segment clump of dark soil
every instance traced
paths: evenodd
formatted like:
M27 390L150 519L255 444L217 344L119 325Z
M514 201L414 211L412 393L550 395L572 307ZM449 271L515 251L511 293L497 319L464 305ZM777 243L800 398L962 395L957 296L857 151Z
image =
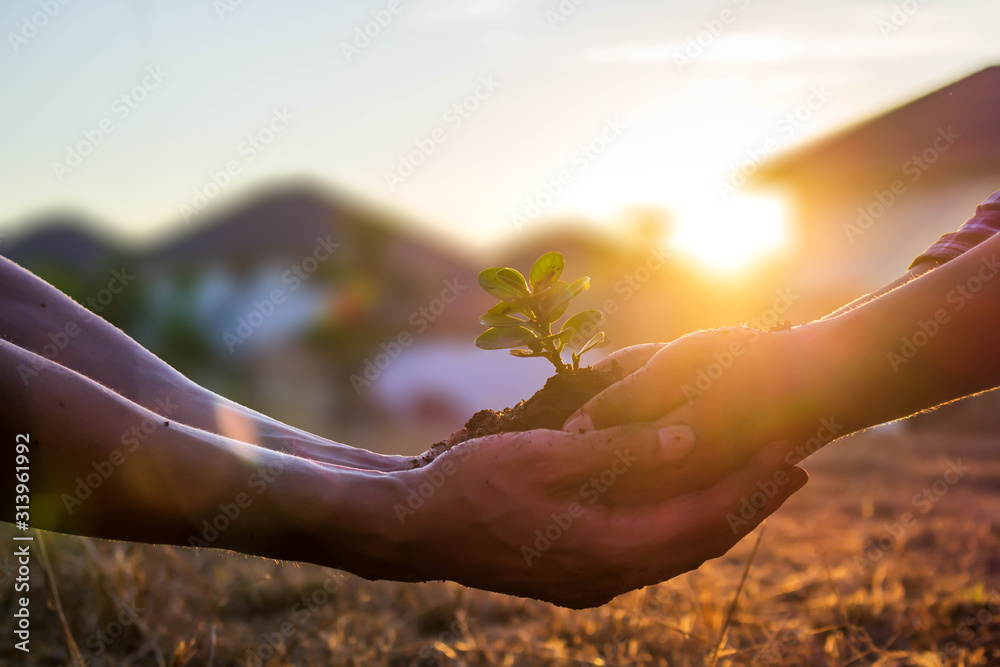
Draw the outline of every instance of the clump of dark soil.
M446 440L437 443L421 456L414 459L414 466L423 465L430 462L444 451L462 442L489 435L508 432L518 432L539 429L560 429L568 417L602 391L621 379L621 370L617 363L613 363L609 368L598 370L588 367L554 375L548 379L543 387L530 398L499 412L487 409L476 412L461 429Z

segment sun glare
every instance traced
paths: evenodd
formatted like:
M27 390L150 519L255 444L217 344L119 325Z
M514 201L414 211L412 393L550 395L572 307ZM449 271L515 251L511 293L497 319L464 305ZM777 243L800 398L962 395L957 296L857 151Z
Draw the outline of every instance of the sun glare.
M788 216L784 201L780 197L743 196L707 210L703 205L695 209L679 211L678 228L672 244L678 254L690 257L703 266L717 272L732 272L745 269L781 249L788 240Z

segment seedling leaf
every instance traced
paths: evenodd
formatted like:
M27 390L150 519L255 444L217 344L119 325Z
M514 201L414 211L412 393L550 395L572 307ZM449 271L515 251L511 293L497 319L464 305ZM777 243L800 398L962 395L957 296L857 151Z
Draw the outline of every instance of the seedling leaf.
M506 315L490 313L488 312L480 317L480 324L492 327L514 327L523 326L526 322L524 320Z
M557 280L563 271L565 263L563 256L558 252L553 251L544 254L535 262L530 271L529 277L532 288L537 289L538 286L544 283Z
M522 346L528 346L537 342L538 336L529 329L520 326L516 327L491 328L482 333L475 341L477 348L489 350L496 350Z
M527 285L520 273L512 269L499 267L492 267L481 272L478 277L479 284L489 293L499 299L510 303L529 296Z
M488 268L479 274L478 280L483 289L500 301L480 317L480 322L490 328L476 339L476 346L482 349L509 349L512 355L520 357L544 357L554 364L559 374L578 370L581 354L604 341L604 334L598 329L605 316L598 310L589 310L569 318L560 329L553 331L555 324L565 315L571 300L590 287L590 277L584 277L570 283L559 279L564 269L565 261L559 252L550 252L541 256L533 265L526 281L523 275L514 269L503 267ZM582 350L571 355L571 364L564 363L562 356L567 344Z
M572 299L588 289L590 285L590 279L588 275L575 281L570 285L567 299Z
M577 356L581 356L588 351L598 346L605 341L605 332L601 331L595 335L588 341L583 346Z
M568 319L560 332L560 339L567 343L572 347L576 347L588 340L594 335L596 330L604 320L604 314L598 310L591 309L579 313Z
M537 308L539 318L545 321L554 322L560 319L565 313L569 306L572 297L569 295L570 285L564 281L558 280L552 282L548 289L544 293L544 298L540 299Z
M499 302L499 303L487 310L487 313L493 315L507 315L522 312L522 309L520 305L520 301L516 303L512 303L504 301Z

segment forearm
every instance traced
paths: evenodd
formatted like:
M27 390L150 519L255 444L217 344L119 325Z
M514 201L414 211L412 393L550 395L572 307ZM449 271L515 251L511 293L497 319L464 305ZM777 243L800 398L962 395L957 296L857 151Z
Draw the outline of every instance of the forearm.
M828 319L837 317L868 303L918 278L940 265L936 263L927 261L909 270L900 277L872 293L863 296L847 304L821 319Z
M31 526L93 537L165 544L211 546L276 558L307 561L346 569L370 577L397 576L406 570L396 562L392 505L398 491L391 475L334 466L267 450L179 424L147 410L61 366L42 360L45 371L24 388L16 369L19 364L35 362L28 351L0 341L0 390L6 401L0 421L0 439L12 445L19 433L30 437L30 488ZM0 489L4 490L3 519L12 520L11 492L13 456L9 455Z
M815 351L827 358L832 403L849 421L850 431L897 419L928 408L1000 385L1000 348L997 344L997 333L1000 329L1000 234L930 272L852 311L802 327L819 333Z
M289 426L215 394L188 379L109 323L78 304L61 292L5 258L0 258L0 337L41 357L48 358L93 380L141 406L176 422L266 447L338 463L372 469L395 469L403 465L400 461L336 443ZM18 369L23 386L28 387L42 371L28 364Z

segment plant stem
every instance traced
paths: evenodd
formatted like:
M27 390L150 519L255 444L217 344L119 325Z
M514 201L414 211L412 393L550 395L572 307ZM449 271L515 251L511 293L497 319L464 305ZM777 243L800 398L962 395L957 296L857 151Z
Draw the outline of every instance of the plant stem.
M542 347L545 349L542 355L550 361L555 367L558 374L566 373L571 370L569 366L562 361L561 355L559 350L554 348L551 343L542 342ZM551 322L542 322L535 318L531 324L542 339L551 335Z
M544 355L555 367L558 374L570 372L571 370L570 366L562 361L561 356L556 350L546 350Z

